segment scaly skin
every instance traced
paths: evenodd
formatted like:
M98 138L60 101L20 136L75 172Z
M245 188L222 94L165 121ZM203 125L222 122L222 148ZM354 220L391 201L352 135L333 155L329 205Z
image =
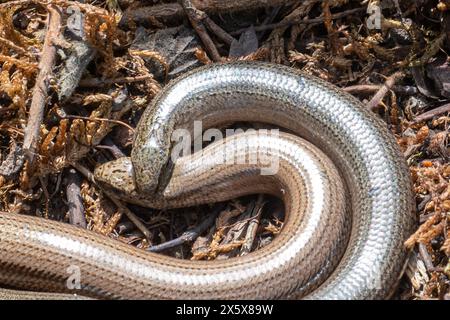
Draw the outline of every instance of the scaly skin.
M78 293L94 297L113 298L296 298L304 296L314 299L378 299L388 297L400 279L407 253L403 248L403 241L414 231L416 220L413 210L411 186L408 170L394 140L383 123L368 111L355 98L320 80L282 66L247 62L214 65L196 70L170 83L145 112L138 126L131 157L106 164L96 170L96 178L104 187L113 189L117 195L128 201L157 208L176 207L224 200L251 193L265 192L280 196L286 205L286 220L282 231L270 245L246 256L223 261L201 262L185 261L148 253L91 233L54 222L5 214L0 216L0 269L6 270L0 282L15 287L47 291L68 292L62 281L67 277L64 267L73 264L81 266L83 287ZM229 121L258 121L278 125L311 142L315 147L288 133L278 137L237 135L238 143L232 144L237 154L251 154L263 149L280 159L280 170L273 176L259 175L262 163L242 165L215 165L206 161L228 146L229 139L211 145L200 153L177 159L171 178L166 168L170 151L172 132L179 127L192 130L193 120L203 120L203 129ZM25 229L25 239L14 239ZM351 232L347 231L350 217L352 221ZM346 201L343 191L348 190Z

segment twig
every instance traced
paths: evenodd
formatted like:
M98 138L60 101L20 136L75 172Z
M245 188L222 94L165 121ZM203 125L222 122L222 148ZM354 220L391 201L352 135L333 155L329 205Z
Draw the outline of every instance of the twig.
M256 9L264 7L274 7L284 5L290 5L299 1L297 0L229 0L225 1L221 0L192 0L193 5L198 9L210 13L221 13L246 10L251 9ZM177 3L167 3L158 5L134 8L130 7L124 14L121 25L128 25L132 20L136 23L147 23L150 19L163 20L172 20L177 17L181 17L184 11L181 5Z
M133 132L135 132L135 128L122 121L118 120L111 119L107 118L101 118L95 117L93 118L84 116L68 115L61 115L60 113L60 117L63 119L78 119L96 122L94 121L100 122L105 121L103 122L108 122L117 124L121 125L125 127Z
M50 198L51 198L49 193L45 182L42 176L40 175L39 174L38 178L40 182L42 191L43 191L46 200L45 203L45 213L44 217L47 218L48 218L49 206Z
M101 87L106 85L117 84L131 83L144 81L152 78L152 75L139 75L141 76L129 77L124 77L108 79L93 78L83 79L79 82L79 86L82 87Z
M261 212L264 205L263 199L263 195L260 194L252 211L251 217L252 217L248 224L246 235L245 240L244 238L244 243L241 248L240 255L242 256L247 254L251 251L259 224Z
M153 236L147 228L137 216L120 201L111 193L105 190L102 190L113 202L117 207L120 211L124 212L129 219L130 219L149 241L150 240L154 237Z
M435 268L432 262L432 260L430 254L429 254L425 244L421 243L418 244L419 249L419 253L423 261L428 272L431 272L435 270Z
M219 213L223 210L224 206L220 204L211 214L207 216L207 218L194 228L185 232L179 237L161 244L150 247L147 250L151 252L159 252L179 246L187 242L192 242L201 234L210 227L212 226L215 220Z
M232 42L236 40L236 39L218 25L211 19L205 14L204 15L203 21L207 28L212 32L221 40L228 45L231 45Z
M281 7L282 6L277 6L279 7L274 7L271 11L262 22L261 26L262 25L267 25L273 23L273 22L280 11ZM260 41L266 37L267 33L267 31L262 31L264 32L260 32L257 36L258 40Z
M194 18L200 23L201 22L212 32L221 40L227 45L231 45L232 42L237 40L221 27L214 22L206 13L198 9L194 8L195 10Z
M343 88L343 90L352 94L372 94L378 91L384 85L382 85L360 84L362 85L356 85L350 86ZM412 86L397 86L399 85L391 87L393 88L390 89L399 94L408 95L413 95L417 94L418 91L416 87Z
M81 179L78 173L73 169L69 169L67 176L66 196L69 208L68 215L70 224L86 229L87 225L84 212L84 207L83 202L81 197L81 193L80 189Z
M137 216L117 199L113 194L103 189L95 183L94 175L85 167L80 164L75 162L70 164L81 173L91 182L96 184L103 192L117 207L121 212L125 213L128 217L144 235L147 239L152 240L152 235L150 232Z
M202 22L202 12L193 6L191 0L177 0L183 8L192 26L195 30L202 41L204 45L206 50L210 56L213 61L218 62L222 60L222 59L214 43L211 39L205 27Z
M62 178L61 179L62 175L60 174L58 174L57 177L56 185L51 195L50 194L50 199L51 199L59 192L60 188L60 186Z
M45 38L39 66L39 71L33 91L30 110L27 125L25 129L25 135L23 145L24 152L30 163L33 163L40 133L40 127L43 120L47 97L48 97L49 82L55 62L56 52L56 48L54 45L54 40L59 38L61 25L61 15L58 8L54 5L47 6L48 14L47 30Z
M101 148L109 150L116 159L119 158L124 157L126 156L118 146L107 136L107 137L103 139L103 141L104 145L97 145L96 148L103 149Z
M393 87L395 83L401 79L404 75L405 74L401 72L397 72L387 78L385 82L382 86L372 98L368 103L367 106L368 109L373 110L378 107L378 106L388 91Z
M318 18L309 19L303 20L294 20L282 21L278 23L275 23L257 26L254 26L255 32L263 31L275 29L281 27L286 27L294 25L311 24L316 24L324 22L324 17L320 17ZM352 9L331 15L331 19L333 20L342 18L346 16L365 11L367 8L355 8L357 9ZM233 36L239 35L249 29L247 28L242 28L229 33Z
M433 109L421 114L414 119L414 123L417 123L429 120L436 116L449 112L450 112L450 103L449 103L447 104L446 104L437 108Z

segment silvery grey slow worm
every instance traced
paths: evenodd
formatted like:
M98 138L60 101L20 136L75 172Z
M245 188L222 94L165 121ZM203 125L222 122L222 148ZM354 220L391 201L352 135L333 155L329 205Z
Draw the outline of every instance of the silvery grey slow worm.
M326 82L285 66L252 62L236 62L206 66L192 71L168 84L145 111L138 125L131 155L99 166L95 171L96 180L102 187L113 191L120 199L154 208L175 208L222 201L249 194L266 193L280 197L285 205L285 221L281 231L270 244L245 256L215 261L196 261L182 260L147 252L106 237L62 223L39 218L6 213L0 214L0 283L9 288L59 293L43 293L48 298L73 298L73 294L94 298L183 299L272 299L283 298L332 299L382 299L390 296L398 283L405 265L407 254L403 244L416 226L411 182L408 169L393 136L382 121L364 107L357 99ZM169 160L172 146L171 134L179 127L191 131L194 120L201 120L204 129L235 121L260 122L278 126L284 130L278 135L254 132L240 133L212 143L198 152L178 158L172 165ZM234 152L235 157L255 155L262 152L279 160L277 173L271 175L261 175L262 162L230 164L217 162L225 150ZM81 287L77 290L66 288L68 266L78 266L81 274ZM43 294L0 289L0 298L37 298Z

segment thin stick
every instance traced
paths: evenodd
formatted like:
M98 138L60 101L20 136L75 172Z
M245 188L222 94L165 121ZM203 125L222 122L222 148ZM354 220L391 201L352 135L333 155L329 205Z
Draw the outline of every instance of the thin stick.
M252 211L251 218L248 224L246 235L244 241L245 241L241 248L240 255L241 256L248 254L251 251L256 235L260 220L261 212L264 205L263 199L263 195L260 194L257 199L256 203Z
M372 94L378 91L384 85L372 84L362 84L360 85L356 85L350 86L343 88L343 90L349 93L354 94ZM418 91L416 87L410 86L394 86L390 89L399 94L410 95L418 94L417 93Z
M111 119L107 118L100 118L96 117L92 118L83 116L69 115L65 115L60 117L63 119L78 119L90 121L104 122L108 122L118 124L123 126L127 128L133 132L135 131L135 128L122 121L118 120Z
M213 61L218 62L222 60L222 59L214 43L211 39L205 27L201 22L202 16L202 12L193 6L190 0L177 0L183 8L193 28L194 28L204 45L206 50L210 56Z
M139 75L141 76L129 77L124 77L108 79L93 78L83 79L80 81L79 86L84 87L101 87L106 85L117 84L131 83L144 81L152 78L152 76L150 75Z
M430 255L424 243L419 243L418 248L419 246L419 253L423 261L428 272L431 272L435 270L435 268L432 262L431 256Z
M220 212L225 206L220 205L204 220L198 225L194 228L185 232L179 237L168 241L158 245L153 246L148 248L147 251L154 252L160 252L172 248L179 246L185 243L194 241L196 238L211 226L212 226L216 218Z
M221 40L227 45L231 45L232 42L236 40L236 39L218 25L211 19L205 14L203 21L207 28L212 32Z
M119 210L125 213L126 215L136 226L144 235L149 241L151 241L153 237L153 236L147 228L137 216L120 201L111 193L103 189L102 191L112 200Z
M96 184L94 176L90 170L80 164L75 162L70 164L81 173L91 182L97 185L102 191L117 207L121 212L125 213L128 217L144 235L148 240L152 240L152 235L150 232L137 216L117 199L113 194L105 190Z
M72 224L81 228L86 229L87 225L86 220L84 213L84 207L83 202L81 196L81 192L80 188L81 180L80 175L73 169L69 169L67 177L66 197L69 206L68 215L70 224Z
M108 149L116 159L119 158L127 156L122 152L122 151L112 140L112 139L107 136L103 140L104 145L97 145L96 148L100 148Z
M404 75L405 74L401 72L397 72L388 77L383 85L367 104L367 108L371 110L373 110L378 107L378 106L381 102L388 91L393 87L395 83L401 79Z
M266 7L275 7L283 5L287 6L298 2L298 0L226 0L192 0L193 5L198 9L210 13L226 13L251 9L256 9ZM158 20L171 20L176 17L181 17L184 11L182 7L179 3L167 3L163 4L143 7L131 7L125 11L121 24L128 25L131 20L137 23L144 23L150 21L151 18Z
M231 45L232 42L237 40L233 37L226 31L218 25L204 12L194 7L195 11L194 18L199 22L204 23L205 26L212 32L221 40L226 44Z
M429 120L436 116L449 112L450 112L450 103L449 103L447 104L446 104L437 108L433 109L421 114L414 119L414 123L417 123Z
M47 97L48 97L48 85L55 62L56 52L56 47L54 44L54 40L60 38L61 19L61 15L58 8L54 5L50 5L47 7L48 13L47 32L45 37L44 44L39 65L39 71L33 91L31 104L28 121L25 131L23 146L24 151L30 163L33 163L36 151L40 133L40 127L43 120Z
M270 30L282 27L286 27L294 25L312 24L316 24L323 23L325 19L323 16L318 18L309 19L303 20L295 20L283 21L276 23L257 26L254 27L255 31L256 32ZM355 8L357 9L352 9L331 15L331 19L333 20L337 19L360 12L365 11L367 8ZM243 28L229 33L233 36L239 35L249 29L247 28Z

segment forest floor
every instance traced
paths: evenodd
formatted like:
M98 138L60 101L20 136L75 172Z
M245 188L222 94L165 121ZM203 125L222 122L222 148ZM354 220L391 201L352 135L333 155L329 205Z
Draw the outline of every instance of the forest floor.
M394 299L450 299L450 57L450 0L333 0L273 1L253 0L242 1L192 0L169 1L99 0L74 1L58 0L28 0L0 1L0 210L63 221L112 237L140 248L184 259L222 259L245 254L267 245L282 228L283 206L275 199L260 195L246 197L218 205L172 210L154 210L111 200L92 180L90 175L96 166L109 160L130 154L135 128L143 111L168 81L196 67L221 61L258 60L287 65L330 82L355 96L383 120L397 139L411 172L420 227L405 244L413 253Z

